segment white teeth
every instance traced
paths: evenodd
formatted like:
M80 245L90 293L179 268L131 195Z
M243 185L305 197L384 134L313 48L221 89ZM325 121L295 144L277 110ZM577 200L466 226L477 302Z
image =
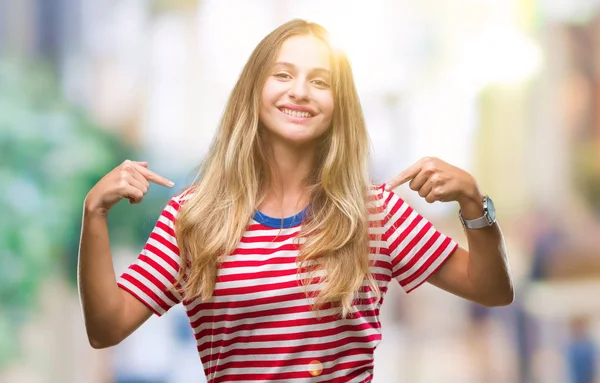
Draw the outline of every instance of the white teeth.
M310 118L311 116L309 112L299 111L292 110L288 109L280 109L283 113L292 116L297 117Z

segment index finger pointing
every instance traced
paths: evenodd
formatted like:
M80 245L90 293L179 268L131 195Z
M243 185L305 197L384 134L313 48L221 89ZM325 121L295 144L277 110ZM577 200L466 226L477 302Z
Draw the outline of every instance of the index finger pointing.
M419 161L404 170L390 181L386 185L385 189L388 191L393 189L397 187L414 178L420 171L421 166Z
M174 187L174 182L162 176L161 176L145 167L140 165L136 165L136 170L141 174L149 181L156 184L162 185L168 187Z

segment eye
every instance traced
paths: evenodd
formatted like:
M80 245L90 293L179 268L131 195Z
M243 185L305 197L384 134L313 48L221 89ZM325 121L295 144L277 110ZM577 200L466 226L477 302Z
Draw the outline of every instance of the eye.
M291 79L291 76L288 74L284 72L278 72L280 73L275 73L273 76L280 79L285 80Z
M316 79L311 82L321 88L329 88L329 84L326 81L318 79Z

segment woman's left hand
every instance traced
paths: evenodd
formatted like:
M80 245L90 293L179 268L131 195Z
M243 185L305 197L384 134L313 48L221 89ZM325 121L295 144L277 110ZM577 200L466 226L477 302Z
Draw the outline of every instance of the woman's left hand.
M409 181L409 187L415 191L429 203L437 201L444 202L456 201L461 202L464 200L481 201L482 195L474 177L466 171L445 162L440 159L433 157L424 157L403 171L386 184L386 190L391 190Z

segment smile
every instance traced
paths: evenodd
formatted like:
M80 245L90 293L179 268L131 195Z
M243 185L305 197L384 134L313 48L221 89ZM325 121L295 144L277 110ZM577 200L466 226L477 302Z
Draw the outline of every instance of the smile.
M292 117L306 118L310 118L314 116L309 112L307 111L301 111L284 108L280 108L279 110L284 114L285 114Z

